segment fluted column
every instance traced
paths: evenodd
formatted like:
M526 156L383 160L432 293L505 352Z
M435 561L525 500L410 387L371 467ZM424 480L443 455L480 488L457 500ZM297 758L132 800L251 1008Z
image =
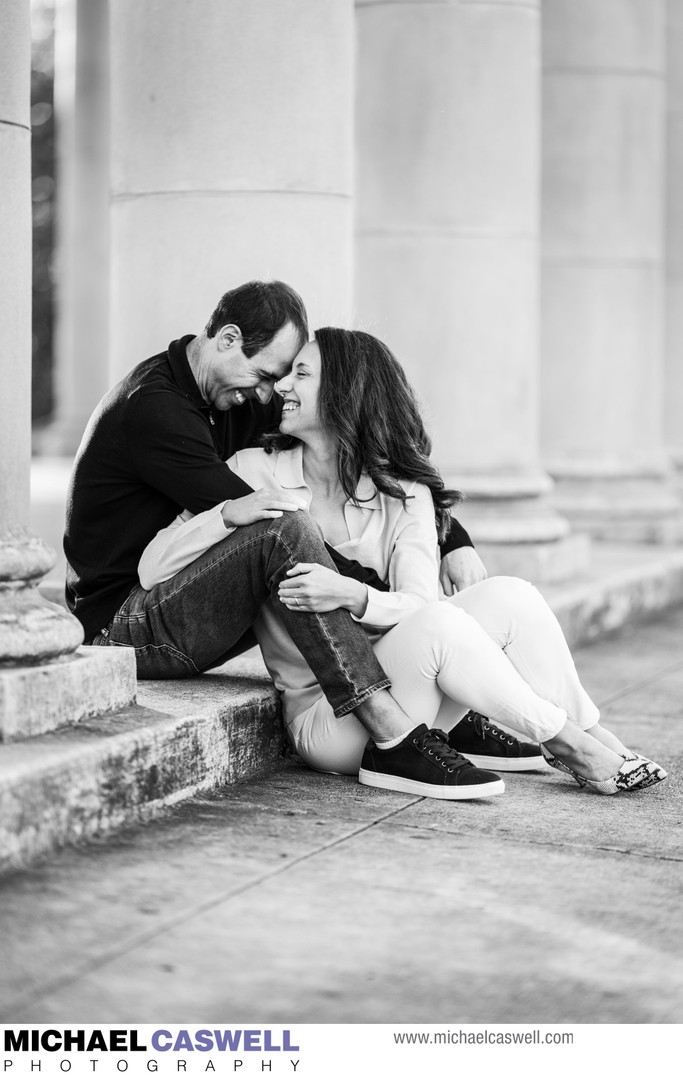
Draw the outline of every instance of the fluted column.
M666 36L667 47L666 62L666 282L665 300L666 308L664 402L665 444L674 461L677 473L679 491L683 494L683 197L683 3L679 0L668 0Z
M0 351L0 632L0 741L25 737L129 701L135 692L134 656L75 656L83 635L80 623L63 609L42 600L35 586L54 562L54 554L28 530L29 498L31 363L31 191L29 105L30 69L30 0L17 0L4 8L0 38L0 197L0 329L3 345Z
M555 478L557 503L573 524L605 539L655 541L677 537L680 532L680 508L663 439L663 302L664 89L665 25L663 0L546 0L543 6L543 102L542 441L546 465Z
M568 524L547 504L551 483L539 463L538 412L538 255L540 135L540 4L530 2L358 0L359 60L357 125L358 129L357 300L359 323L385 338L407 370L425 405L428 424L434 435L434 455L448 481L465 490L468 500L458 513L483 552L491 571L510 571L541 580L571 574L581 561L584 548L568 539Z
M56 237L55 419L47 437L43 439L45 449L70 455L77 448L91 412L109 386L109 239L108 0L61 0L56 9L55 58L55 109L58 134L58 203Z
M304 296L313 325L324 323L348 324L351 312L352 210L353 0L206 0L199 15L195 4L174 4L172 14L157 0L118 0L111 8L112 114L112 380L183 332L200 331L221 292L252 277L285 279Z

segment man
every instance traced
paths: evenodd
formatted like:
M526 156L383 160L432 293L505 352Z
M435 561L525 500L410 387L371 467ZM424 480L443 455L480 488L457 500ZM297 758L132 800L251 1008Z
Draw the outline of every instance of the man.
M334 567L318 528L287 491L277 486L254 492L222 462L237 450L253 444L266 429L278 423L279 411L273 400L273 384L284 376L308 337L306 313L300 297L284 283L251 282L224 294L201 335L181 337L165 351L141 363L104 397L90 421L76 459L69 492L65 540L68 606L83 624L86 644L134 646L140 679L190 676L223 662L239 646L265 601L272 596L285 626L310 665L338 717L353 710L377 745L390 751L398 789L413 781L414 791L446 798L470 798L502 792L502 782L493 774L474 768L433 732L421 726L418 731L388 693L389 684L360 626L343 610L297 617L277 601L278 583L295 563L316 561ZM137 565L145 545L185 507L196 514L223 501L226 538L166 582L146 592L138 584ZM466 534L455 521L443 569L458 588L486 575ZM500 755L502 739L484 735L480 743Z

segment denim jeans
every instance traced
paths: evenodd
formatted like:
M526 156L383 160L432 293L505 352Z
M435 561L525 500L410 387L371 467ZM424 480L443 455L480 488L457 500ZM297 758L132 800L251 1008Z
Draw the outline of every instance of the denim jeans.
M390 685L364 632L345 609L325 613L291 612L277 598L279 584L289 569L299 562L317 562L335 570L317 524L304 512L292 512L275 519L240 527L172 578L147 591L136 585L115 615L110 625L93 640L93 645L134 646L140 679L189 677L219 664L240 649L240 642L253 624L264 602L271 596L278 615L315 675L336 716L345 715L377 691Z

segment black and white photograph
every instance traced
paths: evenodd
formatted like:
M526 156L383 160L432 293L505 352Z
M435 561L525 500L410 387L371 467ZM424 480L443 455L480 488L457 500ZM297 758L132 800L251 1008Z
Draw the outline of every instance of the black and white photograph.
M567 1073L614 1064L626 1076L683 1047L683 285L683 0L0 0L0 1027L3 1076L164 1076L493 1072Z

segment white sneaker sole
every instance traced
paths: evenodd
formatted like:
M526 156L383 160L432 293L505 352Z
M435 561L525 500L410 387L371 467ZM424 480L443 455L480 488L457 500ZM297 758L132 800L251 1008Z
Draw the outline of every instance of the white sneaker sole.
M542 755L532 758L499 758L486 755L478 755L467 752L458 752L479 768L499 772L547 772L549 768L548 764Z
M446 785L434 785L397 776L383 774L361 768L359 772L359 783L370 786L427 797L445 800L468 800L481 799L502 794L505 790L504 782L500 780L479 785L450 786Z

